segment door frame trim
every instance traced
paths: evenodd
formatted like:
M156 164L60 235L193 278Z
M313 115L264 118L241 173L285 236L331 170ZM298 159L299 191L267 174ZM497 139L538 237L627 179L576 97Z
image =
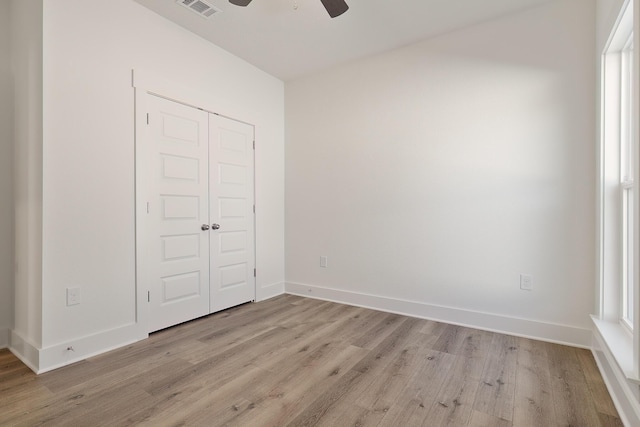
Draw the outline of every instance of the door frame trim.
M224 103L224 105L215 105L203 97L201 92L191 88L185 87L148 72L136 69L132 73L132 86L134 90L134 109L135 117L134 121L135 179L135 253L136 321L148 334L150 319L150 313L148 299L149 286L144 284L149 282L148 263L142 262L148 254L148 248L144 239L148 236L147 223L144 219L147 214L146 197L149 193L149 166L148 161L151 157L142 142L147 139L148 126L146 120L148 96L156 96L174 102L198 109L252 126L254 141L256 137L256 124L258 120L258 114L236 106L231 103ZM253 236L254 268L257 268L257 219L254 211L253 220ZM254 148L253 155L253 205L256 201L256 157ZM255 277L254 284L254 301L258 300L258 283ZM245 120L239 120L236 116L245 116Z

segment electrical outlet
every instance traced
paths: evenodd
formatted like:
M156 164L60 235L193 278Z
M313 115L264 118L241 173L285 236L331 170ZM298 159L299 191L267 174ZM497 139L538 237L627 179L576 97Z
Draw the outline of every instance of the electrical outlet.
M521 274L520 277L520 289L529 291L533 290L533 279L532 275L526 274Z
M320 259L320 267L325 268L327 268L328 264L327 266L328 259L327 261L327 256L321 256Z
M72 288L67 288L66 291L67 302L67 306L71 306L80 304L81 302L81 292L79 287L76 287Z

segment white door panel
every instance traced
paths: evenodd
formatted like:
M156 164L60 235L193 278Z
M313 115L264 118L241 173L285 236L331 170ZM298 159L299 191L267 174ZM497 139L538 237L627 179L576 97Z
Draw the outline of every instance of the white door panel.
M210 305L213 312L256 299L254 269L255 263L254 238L253 189L254 184L253 127L246 124L215 115L210 115L209 123L210 213L211 222L220 226L219 230L212 230L210 237L211 264L210 295L211 300Z
M149 96L149 125L152 160L151 192L149 206L150 281L150 332L209 314L209 231L201 230L202 224L208 224L208 116L205 112L154 96Z

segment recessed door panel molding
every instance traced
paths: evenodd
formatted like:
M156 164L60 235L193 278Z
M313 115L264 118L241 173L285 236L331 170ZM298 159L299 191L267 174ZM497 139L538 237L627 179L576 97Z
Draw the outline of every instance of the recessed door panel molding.
M193 234L189 235L161 236L162 251L161 254L162 256L161 261L173 261L199 258L200 254L201 238L200 234Z
M200 173L199 175L200 159L194 158L184 157L166 154L162 154L162 166L161 179L174 179L198 182Z
M220 129L220 137L219 141L221 150L227 151L227 156L231 155L231 152L239 153L239 156L244 156L249 152L252 145L252 141L250 141L246 138L246 134L227 129ZM241 158L239 161L242 162Z
M200 207L202 204L199 196L177 195L160 195L162 214L162 219L167 221L176 220L194 220L196 221L203 217L200 211Z
M227 164L219 163L218 168L219 173L218 184L225 185L223 184L242 186L247 186L248 177L247 168L242 165Z
M220 237L219 240L220 244L219 253L224 254L243 253L248 250L247 239L247 235L246 231L236 231L234 232L226 232L220 233Z
M218 214L220 219L245 219L247 214L248 201L244 198L229 198L219 197L219 212Z
M221 290L230 291L232 290L230 288L242 287L247 285L248 274L247 263L242 263L234 265L229 265L219 269L220 277L220 286Z
M199 120L190 120L183 116L175 116L168 112L163 110L160 117L162 121L162 136L166 139L171 139L175 142L180 142L194 145L198 145L202 143L200 136L202 131L206 131L206 129L202 130Z
M199 297L201 293L201 282L200 271L194 271L196 272L185 273L169 277L165 277L161 278L162 286L163 288L161 305L174 304L187 299L190 299Z

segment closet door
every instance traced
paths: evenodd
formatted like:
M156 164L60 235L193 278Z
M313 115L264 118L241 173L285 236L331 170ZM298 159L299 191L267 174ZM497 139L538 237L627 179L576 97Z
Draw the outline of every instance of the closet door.
M151 95L148 101L149 111L146 143L151 145L146 149L152 159L148 167L151 175L148 214L147 258L149 275L150 331L154 331L205 315L210 313L209 271L209 227L208 212L209 208L208 149L208 113Z
M212 228L210 236L211 268L210 291L210 301L211 313L250 301L255 300L255 282L254 269L255 265L254 224L254 131L253 126L210 113L209 119L210 219Z

